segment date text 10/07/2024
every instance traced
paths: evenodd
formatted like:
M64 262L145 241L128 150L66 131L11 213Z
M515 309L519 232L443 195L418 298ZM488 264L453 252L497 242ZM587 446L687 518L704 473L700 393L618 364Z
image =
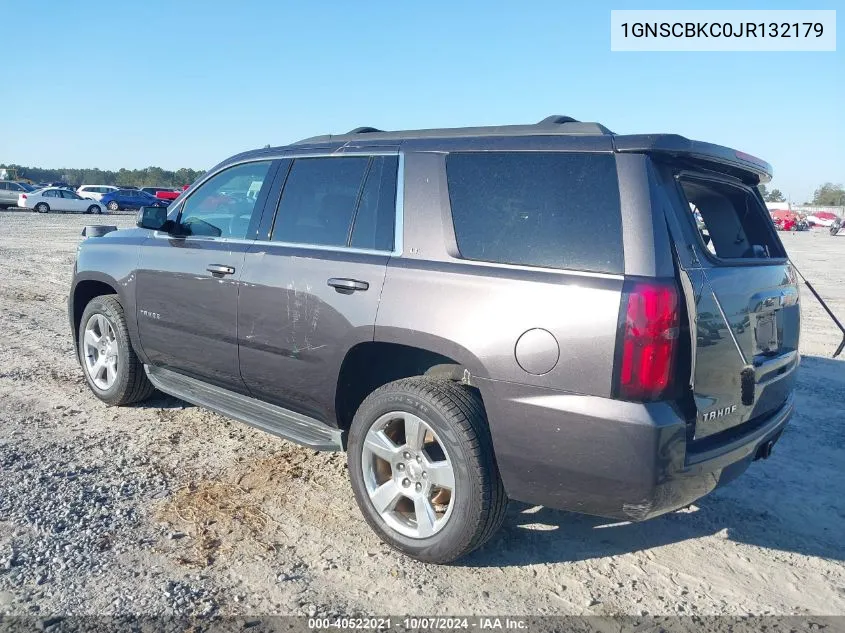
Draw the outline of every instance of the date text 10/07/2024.
M528 622L524 619L509 617L419 617L406 616L401 618L381 617L335 618L308 618L308 626L310 630L392 630L395 623L401 630L527 630Z

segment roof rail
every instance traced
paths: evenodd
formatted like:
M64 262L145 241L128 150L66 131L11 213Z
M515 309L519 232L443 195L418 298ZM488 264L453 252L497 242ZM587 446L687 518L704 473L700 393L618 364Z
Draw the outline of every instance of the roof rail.
M563 115L551 115L538 122L537 125L561 124L566 123L575 123L579 122L579 121L571 117Z
M364 126L358 127L351 130L346 134L356 134L375 133L385 131L373 127Z

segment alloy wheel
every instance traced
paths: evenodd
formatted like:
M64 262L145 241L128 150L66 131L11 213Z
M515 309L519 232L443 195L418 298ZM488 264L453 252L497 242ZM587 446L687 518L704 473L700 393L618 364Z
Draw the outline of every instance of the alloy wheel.
M101 314L93 314L86 323L83 340L83 352L85 369L95 386L104 391L112 387L117 377L117 372L120 354L114 327L107 317Z
M396 411L380 416L368 430L362 449L362 466L364 483L371 502L383 521L394 530L408 537L422 539L432 536L445 527L455 504L455 476L451 459L431 426L419 417L408 412Z

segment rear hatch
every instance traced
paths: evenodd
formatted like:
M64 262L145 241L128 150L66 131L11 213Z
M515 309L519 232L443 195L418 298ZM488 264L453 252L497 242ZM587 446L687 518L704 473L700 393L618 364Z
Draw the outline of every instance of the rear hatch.
M764 421L785 403L796 382L800 321L798 281L755 184L767 178L761 161L737 153L738 161L721 160L732 151L720 147L715 157L691 153L653 152L666 217L675 245L679 276L684 293L690 337L688 405L694 408L694 422L690 414L690 439L704 444L744 432Z

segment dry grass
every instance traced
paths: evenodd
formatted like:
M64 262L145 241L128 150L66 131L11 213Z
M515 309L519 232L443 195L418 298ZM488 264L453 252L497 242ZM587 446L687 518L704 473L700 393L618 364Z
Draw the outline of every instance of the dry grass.
M267 500L277 502L288 494L285 484L296 479L304 479L306 471L303 465L308 456L300 449L278 453L238 470L229 481L207 480L192 482L180 489L158 509L158 519L185 533L189 539L188 548L180 547L177 558L180 563L190 566L207 567L234 548L257 547L263 550L275 550L280 539L287 537L282 528L263 508Z

